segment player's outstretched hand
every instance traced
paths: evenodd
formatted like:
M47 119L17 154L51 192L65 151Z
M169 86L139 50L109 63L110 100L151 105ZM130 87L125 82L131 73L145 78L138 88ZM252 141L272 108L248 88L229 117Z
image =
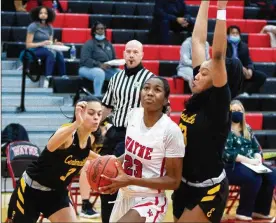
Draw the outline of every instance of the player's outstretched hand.
M229 0L219 0L218 2L217 0L217 5L218 9L226 9L226 8L228 1Z
M99 188L99 191L104 194L113 194L121 188L124 187L128 186L130 183L130 178L124 171L121 164L118 161L115 163L118 171L118 176L115 178L111 178L104 175L100 175L107 180L111 181L112 183L109 185L102 187Z

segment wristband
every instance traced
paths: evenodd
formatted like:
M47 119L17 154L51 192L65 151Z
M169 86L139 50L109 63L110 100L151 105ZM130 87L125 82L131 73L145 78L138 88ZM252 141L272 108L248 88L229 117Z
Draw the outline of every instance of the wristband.
M223 10L217 10L217 20L222 20L226 21L226 10L225 9Z

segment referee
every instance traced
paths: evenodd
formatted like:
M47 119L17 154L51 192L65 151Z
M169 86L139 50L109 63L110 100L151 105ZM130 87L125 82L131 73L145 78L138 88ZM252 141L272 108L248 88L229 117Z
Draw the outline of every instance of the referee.
M108 130L104 141L101 155L114 155L118 157L125 153L125 138L128 112L133 108L140 107L141 102L140 99L140 91L145 81L154 75L153 73L143 67L142 62L143 54L143 46L138 40L131 40L125 45L124 58L126 62L124 70L120 71L112 77L109 83L107 91L103 98L102 102L104 107L102 120L110 114L112 110L114 111L113 126ZM108 223L111 213L113 207L113 203L107 203L110 201L115 201L117 196L117 193L112 195L101 195L101 207L102 223Z

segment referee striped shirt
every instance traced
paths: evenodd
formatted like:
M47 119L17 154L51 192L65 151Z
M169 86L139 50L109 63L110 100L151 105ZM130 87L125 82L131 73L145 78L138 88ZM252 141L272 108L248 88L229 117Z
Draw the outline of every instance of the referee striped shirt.
M143 68L135 74L131 75L126 75L124 70L120 71L112 77L109 83L107 91L102 101L103 105L109 108L114 108L114 118L113 122L114 126L119 127L127 127L127 116L129 111L133 108L140 107L141 103L140 98L140 92L143 86L144 82L155 75L147 69Z

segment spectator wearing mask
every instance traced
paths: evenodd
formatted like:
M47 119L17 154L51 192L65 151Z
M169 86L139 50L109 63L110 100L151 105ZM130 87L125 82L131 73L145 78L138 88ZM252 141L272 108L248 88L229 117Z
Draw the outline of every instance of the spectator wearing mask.
M245 111L241 102L237 100L233 100L231 103L230 108L232 112L232 118L231 131L228 136L227 143L223 155L225 166L226 174L230 184L240 186L240 199L236 214L236 219L249 221L253 218L264 219L271 219L270 212L274 188L276 184L276 171L268 173L259 174L242 164L241 162L254 165L258 165L262 163L262 157L260 153L259 144L253 134L251 129L246 122L245 117Z
M187 10L186 5L183 0L155 0L155 6L154 10L152 27L151 34L152 42L159 44L170 44L169 34L170 29L175 32L179 32L184 31L192 32L193 27L193 23L189 14Z
M102 22L96 22L92 27L91 31L91 35L93 39L87 41L83 46L81 52L80 64L79 73L80 76L89 80L93 81L93 84L95 96L100 97L102 96L102 89L104 80L110 80L113 75L119 71L119 69L115 67L111 67L111 66L104 63L111 60L116 59L115 51L111 43L106 38L106 28Z
M63 43L56 41L58 40L53 40L54 32L52 25L50 25L55 19L55 12L50 8L44 6L40 6L31 10L30 14L33 21L28 27L27 30L26 44L26 48L32 50L36 56L45 62L45 74L46 78L44 82L44 87L49 87L49 80L53 74L55 65L57 65L59 75L65 77L63 78L68 78L65 72L65 63L64 58L62 52L61 52L47 48L48 45L56 44L57 45L63 45Z
M227 30L228 38L227 53L227 57L232 58L238 58L242 62L243 68L243 72L245 79L245 83L244 81L245 86L244 90L245 94L246 95L259 92L260 88L264 83L267 77L266 74L261 71L257 70L255 70L251 59L249 55L249 52L248 45L241 40L240 33L240 28L237 26L229 26Z
M192 83L194 79L193 73L192 62L192 37L188 37L182 44L180 51L180 59L179 64L177 68L177 75L181 77L190 84L189 85L190 89L192 89ZM206 40L205 51L205 59L208 60L210 59L209 48L209 44Z

